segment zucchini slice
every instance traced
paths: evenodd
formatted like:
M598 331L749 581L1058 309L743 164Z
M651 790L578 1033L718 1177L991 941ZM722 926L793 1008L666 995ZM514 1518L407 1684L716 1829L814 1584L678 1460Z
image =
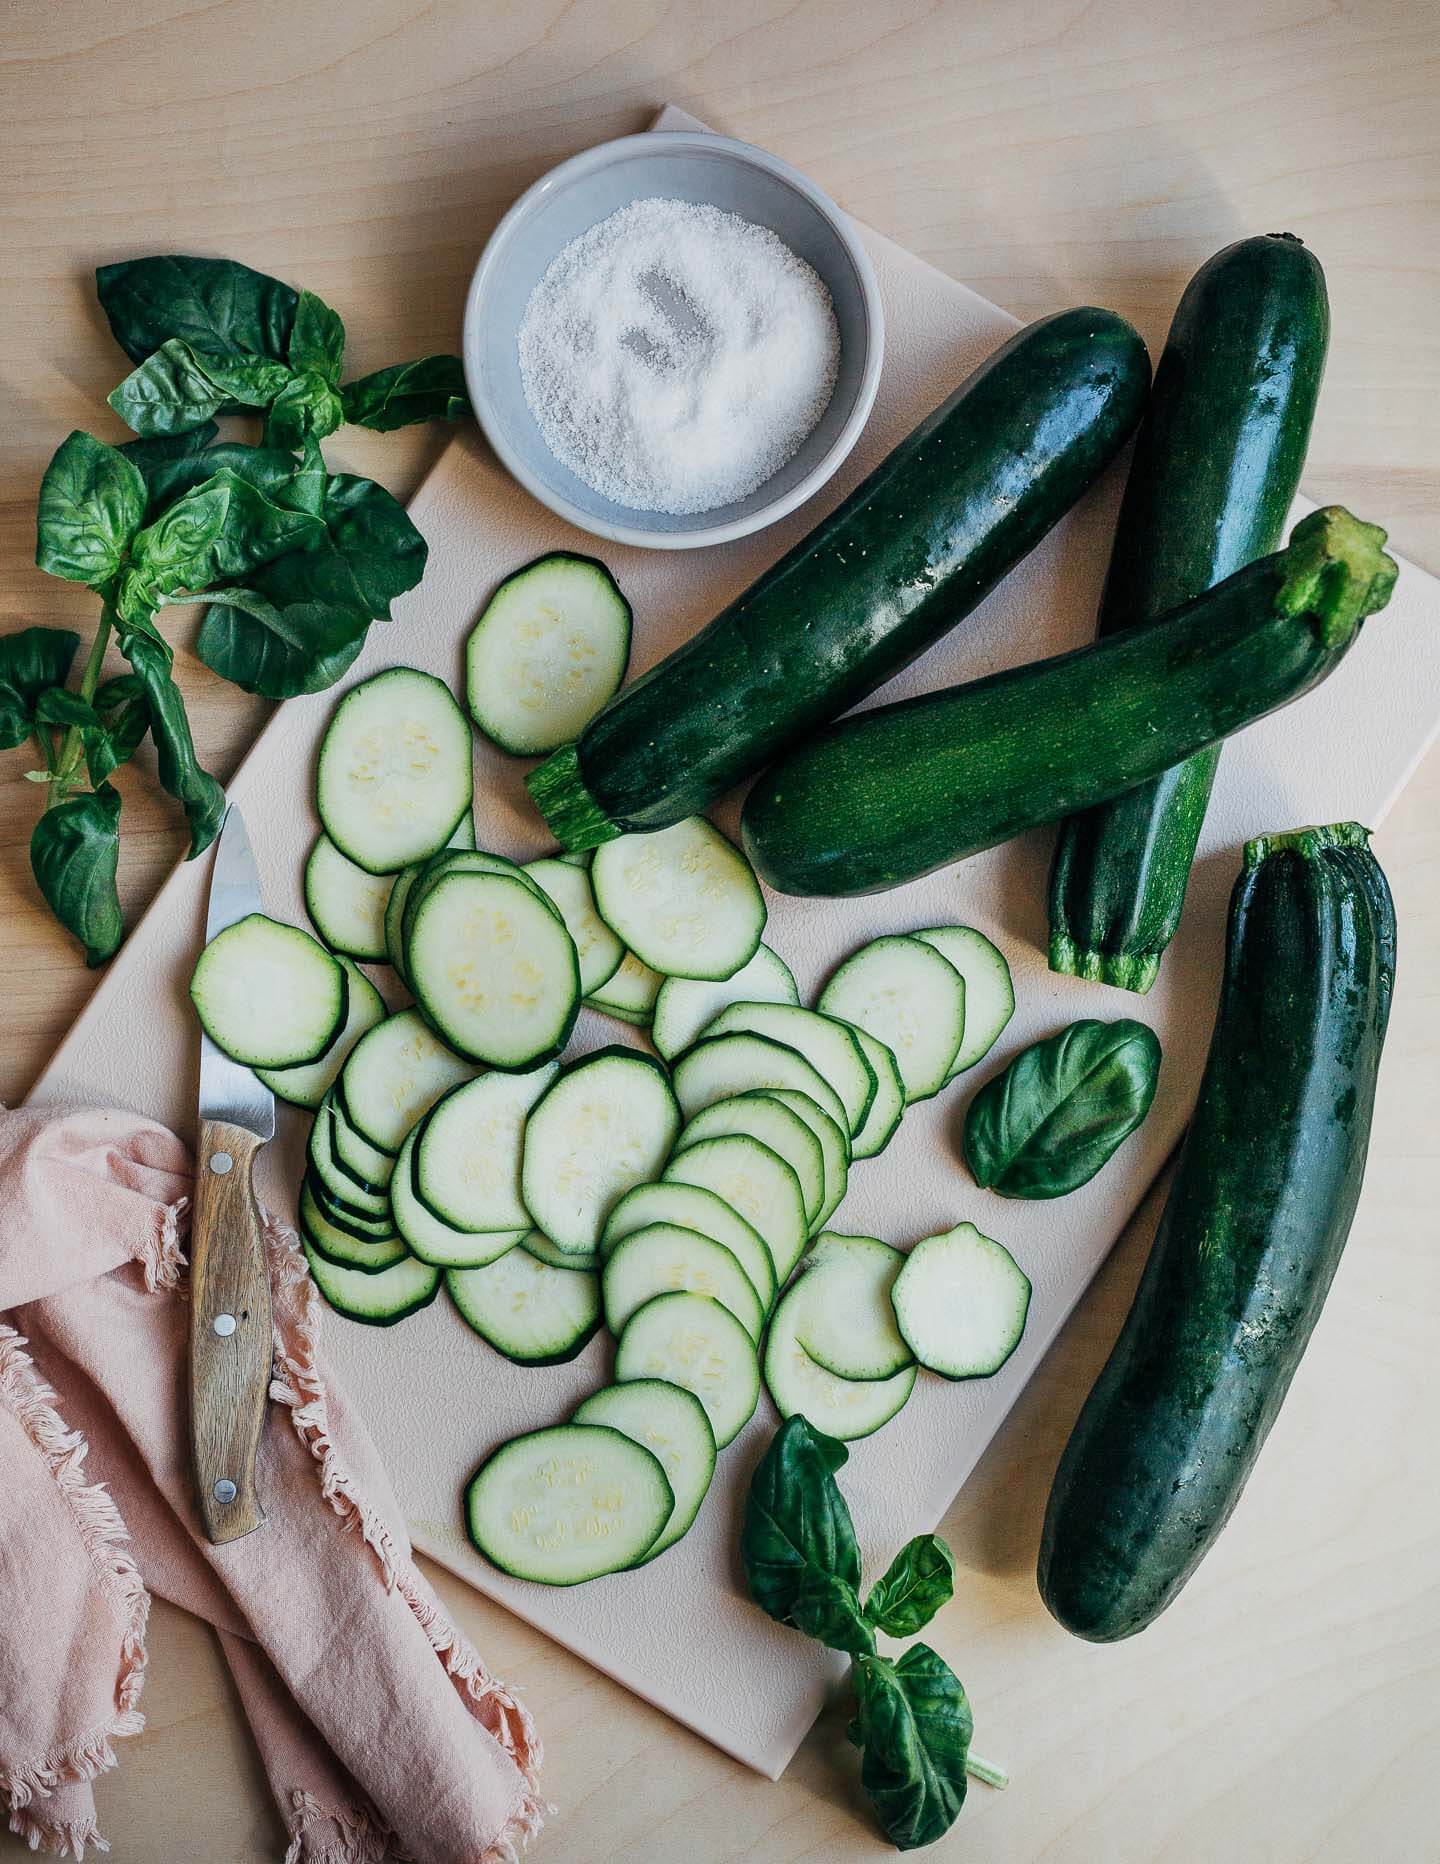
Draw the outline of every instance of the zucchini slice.
M671 1224L700 1234L722 1244L739 1261L767 1312L775 1299L777 1285L770 1251L754 1227L719 1196L701 1187L675 1182L656 1181L635 1186L612 1210L601 1238L601 1256L606 1256L628 1235L652 1224Z
M469 1269L446 1269L446 1286L464 1322L507 1359L521 1365L550 1365L568 1362L580 1354L599 1326L601 1311L599 1278L592 1269L555 1268L519 1246L509 1249L487 1265Z
M365 1034L352 1051L337 1083L346 1118L360 1135L382 1151L396 1155L409 1128L449 1089L459 1082L473 1077L478 1070L434 1035L414 1008L395 1012Z
M575 946L560 917L540 891L522 878L479 871L450 871L422 892L422 882L413 887L405 915L415 914L403 939L407 977L419 1008L454 1050L498 1069L527 1071L559 1054L571 1035L581 999Z
M468 1534L476 1548L499 1569L521 1579L552 1586L572 1585L614 1573L643 1559L665 1529L674 1514L675 1496L658 1458L629 1435L602 1424L569 1424L532 1432L500 1445L479 1468L467 1486L464 1499Z
M404 958L402 938L403 917L410 890L427 865L424 861L404 866L393 878L383 917L384 955L400 977L405 982ZM476 845L473 813L466 811L445 847L464 851L474 851Z
M783 1043L798 1051L831 1086L842 1102L848 1134L852 1136L860 1130L877 1090L877 1081L851 1028L823 1012L785 1004L737 1002L727 1007L704 1029L706 1037L745 1032Z
M333 1105L327 1104L320 1109L312 1124L307 1145L309 1167L326 1191L342 1206L348 1206L357 1213L375 1219L383 1219L389 1215L390 1201L386 1188L363 1181L337 1161L333 1150L334 1116Z
M414 1186L414 1149L423 1128L423 1122L408 1133L396 1162L390 1188L393 1220L397 1230L415 1257L441 1268L477 1268L493 1261L521 1241L526 1229L472 1233L458 1230L433 1214L422 1202Z
M440 1271L407 1256L378 1272L368 1273L327 1260L307 1235L301 1239L312 1276L323 1298L337 1312L362 1324L390 1326L432 1303L440 1286Z
M375 1146L355 1129L347 1117L342 1093L338 1083L329 1097L332 1152L335 1162L345 1173L372 1189L388 1188L395 1162L393 1157Z
M658 1295L630 1317L616 1351L615 1382L658 1379L693 1392L705 1409L719 1450L727 1446L750 1419L758 1402L760 1379L755 1343L745 1328L720 1302L701 1294L680 1292Z
M851 1143L843 1128L806 1094L792 1089L763 1089L758 1092L788 1108L808 1125L820 1145L822 1160L823 1195L818 1214L811 1219L812 1234L823 1227L842 1201L847 1190Z
M541 1230L530 1228L519 1239L520 1245L538 1261L557 1268L574 1269L600 1269L602 1258L599 1250L586 1254L578 1254L558 1249Z
M329 1223L360 1242L387 1241L395 1232L392 1214L388 1209L378 1215L345 1202L328 1189L313 1167L307 1167L302 1184Z
M919 1363L951 1380L989 1377L999 1370L1017 1347L1025 1327L1031 1295L1031 1283L1005 1247L966 1222L947 1232L923 1239L911 1250L891 1292L898 1328Z
M791 1088L807 1094L848 1133L849 1129L845 1108L837 1092L803 1055L782 1041L748 1033L738 1032L720 1036L702 1036L674 1064L672 1080L681 1109L687 1120L713 1102L752 1090Z
M660 1380L636 1380L628 1384L607 1386L586 1399L573 1414L572 1423L604 1425L617 1430L651 1452L660 1463L675 1496L671 1516L655 1542L641 1558L644 1563L654 1559L686 1533L696 1517L712 1480L717 1456L714 1434L703 1406L692 1392Z
M700 979L727 979L756 954L768 915L759 885L745 856L703 817L695 816L654 834L617 836L596 849L590 872L597 908L607 924L640 960L663 975Z
M348 977L337 960L303 930L254 912L217 934L202 950L191 979L190 994L205 1033L229 1057L248 1066L285 1069L319 1060L347 1021Z
M966 1018L965 983L959 972L933 947L909 936L880 936L841 963L818 998L821 1009L851 1025L867 1030L886 1045L896 1058L908 1104L934 1095L944 1084L962 1044Z
M529 862L522 871L543 890L560 914L577 950L581 993L588 998L612 979L626 956L623 945L599 914L587 869L556 857Z
M368 1275L383 1272L406 1258L408 1252L403 1241L393 1233L383 1237L361 1238L337 1226L318 1202L313 1186L308 1181L302 1186L297 1217L302 1238L329 1263Z
M587 1006L632 1025L643 1027L651 1023L658 995L664 979L632 953L626 952L618 968L606 982L585 999Z
M898 1329L891 1297L894 1285L906 1259L903 1253L876 1239L827 1233L818 1238L803 1271L808 1296L797 1312L796 1341L818 1366L842 1379L869 1381L888 1379L912 1364L915 1357Z
M450 1090L426 1116L414 1153L413 1186L422 1202L437 1216L459 1231L528 1230L531 1222L521 1194L520 1178L524 1126L530 1110L554 1080L559 1065L553 1062L525 1074L488 1073Z
M770 1322L765 1348L764 1371L766 1386L783 1419L801 1413L815 1428L841 1441L850 1441L872 1434L897 1414L912 1393L919 1369L913 1364L882 1380L842 1379L819 1365L799 1344L798 1329L808 1317L809 1302L823 1297L821 1278L806 1273L782 1297Z
M598 559L554 551L512 573L496 588L469 637L466 652L467 704L477 725L500 749L519 756L544 755L573 740L619 689L629 661L633 613L608 569Z
M388 1014L383 997L365 973L348 957L338 959L347 979L347 1005L345 1022L320 1057L312 1062L284 1069L256 1068L257 1076L279 1099L314 1112L335 1083L348 1055L360 1038Z
M766 1315L756 1291L735 1257L722 1245L705 1236L672 1224L651 1224L624 1237L607 1256L602 1274L602 1296L607 1327L618 1337L633 1314L657 1295L678 1291L704 1294L718 1301L739 1320L754 1341L759 1341Z
M772 1002L799 1005L799 991L788 965L763 942L751 958L726 980L713 981L666 977L655 1000L652 1036L655 1048L668 1062L697 1039L708 1024L729 1004L739 1002Z
M316 796L318 813L329 840L354 863L372 874L394 873L444 847L470 809L472 797L472 747L469 723L444 681L403 667L380 672L349 690L335 710L319 749Z
M794 1171L777 1152L755 1139L737 1134L705 1139L675 1154L662 1174L666 1182L687 1184L711 1191L738 1212L759 1233L771 1254L777 1285L783 1285L804 1250L809 1234L802 1191Z
M524 1202L535 1224L561 1249L574 1254L593 1254L609 1211L633 1185L657 1176L672 1147L679 1125L679 1111L663 1066L637 1050L609 1046L566 1066L530 1113L525 1126L521 1185Z
M705 1139L738 1134L749 1136L778 1154L792 1169L800 1186L808 1229L814 1231L824 1204L826 1188L825 1157L820 1142L806 1121L789 1108L757 1090L714 1103L697 1113L683 1128L676 1143L676 1154Z
M875 1156L887 1146L900 1124L906 1105L905 1086L895 1054L888 1045L866 1029L850 1025L876 1078L877 1092L862 1126L851 1141L851 1157L862 1159Z
M322 940L333 952L371 961L387 959L384 918L393 883L388 875L374 875L349 860L322 831L312 848L304 869L304 894L307 911Z
M994 943L972 927L944 926L916 932L912 936L934 947L960 974L965 984L965 1016L963 1041L947 1076L951 1079L973 1066L987 1054L1014 1014L1015 1000L1013 981L1008 963Z

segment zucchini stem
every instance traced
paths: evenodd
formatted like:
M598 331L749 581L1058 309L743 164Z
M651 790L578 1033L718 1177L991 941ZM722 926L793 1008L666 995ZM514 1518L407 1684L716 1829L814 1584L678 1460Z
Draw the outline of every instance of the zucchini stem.
M1383 549L1387 533L1380 527L1363 522L1338 505L1315 510L1294 528L1282 558L1285 570L1276 598L1276 612L1288 616L1309 615L1324 646L1332 648L1350 639L1364 619L1387 605L1399 568Z
M967 1755L966 1770L968 1774L997 1790L1004 1790L1009 1784L1009 1776L1003 1769L972 1754Z

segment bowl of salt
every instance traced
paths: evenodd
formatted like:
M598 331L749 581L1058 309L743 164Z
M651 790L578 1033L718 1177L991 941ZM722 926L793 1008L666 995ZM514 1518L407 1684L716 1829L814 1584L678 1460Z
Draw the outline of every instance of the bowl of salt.
M464 319L463 356L470 397L490 446L515 479L558 515L601 538L648 548L691 548L729 541L767 526L809 499L837 470L858 439L873 405L883 357L883 312L872 264L846 216L806 176L764 151L711 133L663 132L628 136L594 147L553 169L517 200L490 237L471 283Z

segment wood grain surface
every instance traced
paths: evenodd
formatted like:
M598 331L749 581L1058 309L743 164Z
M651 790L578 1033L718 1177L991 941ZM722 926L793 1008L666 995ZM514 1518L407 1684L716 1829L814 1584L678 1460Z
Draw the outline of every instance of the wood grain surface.
M224 253L318 290L345 315L356 369L456 344L463 290L483 239L514 195L556 161L598 139L639 129L666 99L786 156L860 216L1023 317L1089 300L1124 311L1157 349L1182 284L1211 250L1244 233L1290 228L1327 266L1336 332L1304 489L1390 526L1400 549L1440 571L1440 32L1434 0L879 0L435 0L7 0L0 49L0 627L91 624L90 598L32 568L34 494L46 460L72 426L121 437L103 398L124 370L92 298L94 264L152 250ZM931 1633L972 1692L979 1750L1011 1768L1008 1793L976 1788L958 1828L929 1855L974 1864L1417 1862L1437 1856L1433 1746L1440 1727L1440 1495L1434 1479L1440 1280L1433 1187L1440 1141L1440 758L1430 757L1376 842L1401 913L1400 978L1366 1193L1329 1306L1254 1480L1222 1543L1172 1612L1132 1644L1097 1650L1064 1637L1041 1609L1032 1578L1039 1523L1058 1450L1124 1312L1157 1212L1142 1212L945 1523L960 1566L958 1593ZM523 1692L547 1739L546 1791L559 1808L533 1855L560 1862L832 1864L894 1856L869 1827L838 1710L821 1722L781 1784L762 1782L439 1572L434 1580L493 1668ZM229 1684L206 1630L162 1606L153 1614L146 1728L97 1791L116 1864L249 1864L283 1855L284 1840ZM0 1100L17 1101L94 983L32 896L26 847L37 803L21 750L0 759L0 926L4 939ZM185 841L147 750L124 772L123 898L138 915ZM177 659L202 756L224 779L261 723L265 707L212 677L183 647ZM445 442L440 429L374 437L345 429L326 452L408 495Z

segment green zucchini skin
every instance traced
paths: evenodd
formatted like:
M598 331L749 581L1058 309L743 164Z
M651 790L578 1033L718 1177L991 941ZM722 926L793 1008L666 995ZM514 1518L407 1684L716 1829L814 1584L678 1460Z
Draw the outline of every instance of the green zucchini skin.
M1240 240L1211 258L1191 280L1174 315L1127 482L1099 616L1101 633L1160 616L1277 547L1302 471L1328 345L1329 313L1324 275L1318 262L1293 235L1278 234ZM1220 753L1217 745L1061 826L1050 879L1051 969L1139 991L1148 989L1177 927Z
M1337 667L1366 617L1387 603L1397 568L1382 548L1386 533L1330 506L1301 521L1286 549L1252 564L1169 615L1108 635L1079 650L908 701L864 712L817 734L758 779L741 814L745 848L762 878L781 893L834 896L885 890L1127 790L1309 690Z
M622 832L656 830L698 813L814 727L858 702L955 626L1068 510L1130 438L1139 422L1149 381L1149 358L1135 329L1113 312L1081 307L1028 325L986 360L826 518L691 640L619 694L589 723L576 745L557 752L526 781L558 841L577 852Z
M1343 1250L1360 1192L1394 974L1395 918L1388 885L1358 824L1342 824L1252 842L1233 894L1219 1015L1194 1115L1149 1261L1128 1319L1064 1450L1049 1500L1039 1559L1039 1588L1050 1611L1072 1634L1112 1642L1143 1630L1171 1602L1213 1544L1237 1502L1303 1353Z

